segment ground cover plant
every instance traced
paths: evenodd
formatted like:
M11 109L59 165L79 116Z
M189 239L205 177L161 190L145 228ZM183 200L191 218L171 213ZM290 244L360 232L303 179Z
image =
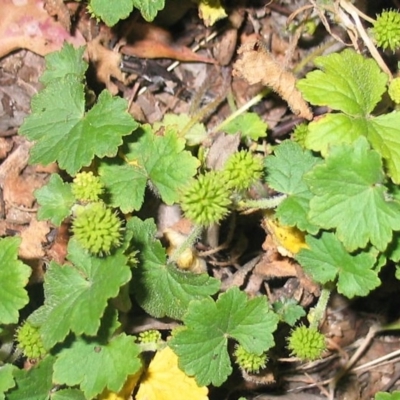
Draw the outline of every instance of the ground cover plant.
M0 399L252 399L270 392L287 400L294 390L316 398L397 398L398 361L392 361L392 384L384 386L377 381L364 388L354 367L377 336L397 333L399 315L389 306L384 320L369 320L346 343L343 325L335 329L331 321L335 300L350 306L370 299L400 279L400 196L398 186L400 182L400 88L396 56L400 43L400 13L394 8L371 16L371 10L345 0L284 2L262 5L232 5L202 0L192 6L202 25L235 33L228 73L218 73L226 90L207 101L207 83L191 94L190 111L171 108L158 119L132 108L143 76L149 81L147 69L126 80L119 68L132 69L132 51L140 58L176 58L218 68L209 54L202 54L143 36L130 48L125 36L119 45L126 59L104 44L113 27L128 21L131 31L154 20L177 1L123 1L109 2L92 0L88 3L59 4L40 18L82 15L104 33L84 44L78 36L60 43L57 51L33 50L46 56L39 88L18 131L32 166L52 166L34 192L35 223L43 222L56 237L36 263L21 255L25 235L4 234L0 241ZM287 37L285 55L275 56L261 35L238 33L252 8L286 15L281 26ZM289 124L269 127L260 104L269 101ZM255 92L242 103L227 82L233 77L238 86ZM176 92L167 85L180 81L168 74L156 91L172 92L177 104L182 87ZM314 377L299 386L301 373ZM22 14L7 3L16 21ZM122 86L130 88L129 96L121 96ZM386 352L385 359L397 356L398 351ZM16 46L29 48L19 36Z

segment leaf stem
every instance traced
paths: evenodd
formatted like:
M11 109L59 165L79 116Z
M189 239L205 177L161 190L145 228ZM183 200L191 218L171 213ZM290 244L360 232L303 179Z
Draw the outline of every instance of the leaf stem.
M269 93L271 92L271 88L263 88L260 92L241 107L234 112L228 117L213 129L216 132L221 131L225 126L237 117L245 112L260 101Z
M278 195L267 198L266 198L255 200L247 200L247 199L239 201L238 206L242 209L247 209L251 208L256 209L272 209L277 207L283 200L287 198L287 195Z
M201 234L203 229L203 226L199 225L194 225L194 226L187 237L184 241L170 256L168 260L169 264L170 263L176 262L186 249L192 247Z
M313 317L311 322L310 323L310 328L317 329L318 329L318 326L324 315L327 307L328 302L331 292L331 288L326 287L322 287L321 293L316 306L313 311Z

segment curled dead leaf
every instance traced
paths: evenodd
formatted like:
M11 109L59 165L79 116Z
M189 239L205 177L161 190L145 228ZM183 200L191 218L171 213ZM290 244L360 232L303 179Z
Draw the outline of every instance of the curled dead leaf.
M238 53L241 57L235 62L233 72L234 76L242 77L250 84L255 84L260 83L271 88L283 98L288 104L291 109L297 116L310 120L314 117L308 105L303 98L300 92L296 87L296 77L290 72L285 70L273 57L268 51L265 46L261 41L257 40L246 43L239 48Z

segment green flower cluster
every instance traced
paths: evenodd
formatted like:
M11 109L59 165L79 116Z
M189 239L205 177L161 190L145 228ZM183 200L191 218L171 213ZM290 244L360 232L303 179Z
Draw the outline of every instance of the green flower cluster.
M229 158L221 171L211 171L198 176L184 192L181 201L181 205L186 217L198 225L205 226L220 222L228 213L229 209L232 204L232 196L235 191L239 191L247 189L262 176L263 166L261 158L256 157L247 151L240 151Z
M96 176L90 171L88 172L84 172L78 173L75 177L71 186L72 192L76 200L84 202L91 202L98 201L101 195L104 191L104 187L100 180L100 178Z
M400 77L397 77L390 82L388 90L388 93L393 102L397 104L400 104Z
M17 346L28 359L39 359L45 356L47 352L44 347L40 335L38 327L32 326L29 322L25 322L17 331L16 334Z
M292 135L292 139L302 147L305 148L305 143L308 132L308 124L304 123L300 123L302 124L297 125L293 131Z
M235 349L234 354L237 363L240 367L242 369L249 373L257 373L261 369L265 367L268 359L266 353L259 355L252 353L247 352L241 345L237 345Z
M400 46L400 13L396 11L386 10L381 13L377 18L374 24L373 23L372 33L378 46L384 49L389 49L393 51L397 50Z
M291 354L296 357L304 361L312 361L320 358L322 354L326 349L325 337L316 329L312 328L308 328L303 325L294 329L291 334L288 340L288 349L291 350Z
M121 239L122 223L115 213L102 202L94 202L82 207L78 209L72 224L72 230L77 241L86 249L91 253L97 255L106 255L121 244Z
M229 187L222 174L218 172L213 171L200 175L185 192L183 195L181 206L187 218L199 225L204 226L219 222L227 215L231 202L230 197L231 193Z
M154 329L145 331L139 333L138 340L140 343L156 343L160 341L162 337L161 338L161 333L157 330Z
M261 178L263 169L262 159L254 156L249 151L241 151L232 155L227 161L222 171L225 176L225 178L232 187L237 190L242 190L247 189L256 181Z

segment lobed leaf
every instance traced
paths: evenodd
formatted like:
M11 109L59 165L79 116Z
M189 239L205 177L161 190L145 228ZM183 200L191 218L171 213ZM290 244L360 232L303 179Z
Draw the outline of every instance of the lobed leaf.
M152 220L142 221L136 217L129 219L127 228L132 229L135 233L132 243L138 251L139 266L133 272L132 283L135 297L140 306L153 316L158 318L166 316L176 319L181 319L192 301L204 298L214 294L219 290L220 281L211 277L207 274L197 274L178 270L175 266L167 264L165 250L159 241L155 239L156 227Z
M262 120L258 114L249 112L245 112L247 113L241 114L227 124L223 126L223 131L229 134L233 134L240 133L242 138L248 138L253 140L257 140L267 136L267 131L268 127L267 123Z
M305 178L315 196L311 199L309 217L311 222L325 229L336 229L337 235L348 251L353 251L359 248L364 248L369 242L381 251L385 250L392 238L393 232L400 230L400 207L398 202L386 200L387 189L383 184L384 177L382 162L378 153L370 148L365 138L361 137L352 145L343 145L333 148L324 164L315 166L311 172Z
M82 337L75 340L70 347L64 347L59 353L56 361L54 365L54 370L53 379L55 383L73 386L78 385L87 399L91 399L106 388L114 392L118 392L122 387L129 375L133 374L139 370L141 366L141 362L138 356L140 351L139 347L135 343L132 337L123 333L113 337L110 341L105 342L99 338L95 338L91 339Z
M55 358L48 355L47 357L39 362L39 363L28 370L24 369L14 371L16 386L8 392L7 391L6 398L8 400L20 400L24 399L35 400L46 400L50 398L50 394L52 387L52 375Z
M68 247L68 259L74 264L61 266L52 261L46 273L44 285L45 299L44 305L34 312L30 317L31 323L39 325L44 346L50 350L56 343L63 341L70 331L78 335L84 334L89 335L95 335L99 328L101 318L106 308L108 300L117 296L120 288L131 279L131 273L125 256L118 252L105 258L92 257L79 246L74 239L70 239Z
M7 237L0 239L0 305L0 324L14 324L18 322L19 318L19 310L25 306L28 302L29 298L25 287L28 283L29 277L31 274L31 268L18 260L18 249L22 239L15 237Z
M173 337L169 344L179 358L179 365L189 376L194 375L197 382L200 386L209 385L219 386L225 381L232 371L229 355L227 349L228 337L232 338L238 341L248 352L260 354L273 346L274 342L272 334L277 329L278 316L269 309L265 296L248 299L245 293L235 286L220 296L216 302L210 298L191 302L187 312L184 317L185 329L178 331Z
M312 155L310 151L302 149L300 145L292 141L285 141L275 148L274 156L270 156L265 159L266 176L266 180L270 187L277 191L289 195L279 205L276 210L276 215L282 224L289 226L297 226L300 230L315 234L319 230L318 226L310 222L308 218L309 206L309 202L313 195L304 179L304 174L311 170L311 168L319 163L320 159Z
M67 75L73 75L77 81L81 81L84 79L85 73L88 67L88 63L83 60L83 55L86 48L82 47L75 49L72 44L65 42L61 50L49 54L45 56L46 64L46 69L40 77L40 81L46 86L51 83L63 78Z
M141 14L145 20L149 22L153 21L159 11L163 9L165 5L165 0L131 0L133 1L133 5L140 10Z
M149 126L145 126L137 131L137 137L132 139L128 144L124 158L125 164L119 161L103 161L99 170L101 178L110 194L112 205L120 208L125 212L130 212L135 209L139 209L143 202L146 184L161 197L165 203L172 204L180 199L181 191L195 174L199 165L198 159L192 156L189 151L184 150L185 140L178 137L175 131L168 129L164 136L156 136Z
M6 392L12 388L15 387L16 383L15 384L13 373L16 369L15 365L9 364L5 364L2 366L0 366L0 400L5 400L5 392Z
M119 0L115 2L111 2L108 0L90 0L90 11L96 16L106 23L107 26L112 27L120 20L127 18L133 10L133 0Z
M325 56L315 58L315 65L321 70L313 71L307 74L306 78L299 81L297 85L306 100L315 105L327 106L335 110L339 110L352 116L367 116L373 110L385 91L388 78L380 69L375 61L371 59L367 59L351 49L347 49L339 54L335 53Z
M57 174L52 174L48 183L41 188L35 191L35 196L40 206L37 216L39 220L50 220L54 225L59 226L66 217L70 215L72 206L75 202L75 199L72 193L71 185L62 181L61 177Z
M333 233L324 232L319 239L309 236L305 239L310 249L302 249L295 257L304 269L306 273L310 274L315 281L324 284L328 282L333 282L337 280L338 292L349 298L356 296L366 296L372 290L379 286L381 282L377 276L377 272L373 270L376 259L377 258L368 253L361 253L354 256L348 253L342 244Z

